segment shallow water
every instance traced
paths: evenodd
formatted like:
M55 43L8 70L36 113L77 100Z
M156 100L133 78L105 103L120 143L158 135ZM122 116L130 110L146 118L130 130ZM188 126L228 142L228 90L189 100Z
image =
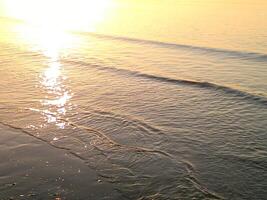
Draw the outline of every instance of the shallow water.
M201 38L197 41L199 45L167 40L155 40L156 36L149 39L140 33L132 37L125 34L113 36L109 34L70 32L37 32L38 28L30 27L24 24L2 20L0 55L0 122L7 130L11 129L21 135L27 135L43 142L54 148L80 160L79 166L88 166L91 171L83 175L89 177L92 169L98 178L90 180L90 186L99 180L107 185L110 192L105 199L141 199L265 199L267 184L266 134L267 120L267 55L263 43L252 47L249 38L253 37L266 41L266 34L255 25L250 37L240 39L238 48L230 48L230 38L218 36L217 41L223 40L224 45L220 46L220 42L204 46ZM87 195L83 183L66 178L61 187L55 186L51 189L64 198L80 199ZM52 178L38 184L38 194L40 199L48 197L47 186L52 183ZM6 184L11 179L19 179L17 174L2 174L0 180ZM16 187L1 188L5 193L4 199L9 197L12 192L17 194ZM30 184L24 183L21 187L26 196ZM68 183L80 185L69 190ZM262 9L260 3L255 12ZM29 141L29 147L36 145ZM32 160L30 164L34 165L36 161ZM39 176L33 173L28 176Z

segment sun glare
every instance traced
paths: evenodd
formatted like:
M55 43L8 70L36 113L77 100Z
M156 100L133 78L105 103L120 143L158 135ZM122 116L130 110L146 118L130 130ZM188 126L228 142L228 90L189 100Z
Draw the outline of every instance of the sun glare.
M5 0L5 7L7 14L11 17L17 18L32 24L35 24L47 27L51 27L59 29L82 30L90 31L95 28L96 24L103 20L104 20L107 10L112 4L112 0L60 0Z

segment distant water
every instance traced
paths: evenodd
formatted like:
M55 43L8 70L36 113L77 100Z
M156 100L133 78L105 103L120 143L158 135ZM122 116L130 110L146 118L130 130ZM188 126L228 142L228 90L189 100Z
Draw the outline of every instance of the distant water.
M267 32L262 36L262 31L257 35L255 29L249 37L260 38L265 42L251 48L243 46L239 48L229 48L227 44L221 47L217 45L200 45L150 39L116 34L80 33L53 33L48 30L42 35L25 33L21 27L17 29L16 23L6 22L1 27L0 66L0 123L49 144L53 148L64 150L81 160L85 165L94 170L103 182L111 183L113 190L118 192L121 199L252 199L262 200L266 199L267 191L267 53L263 47L267 42ZM57 192L67 198L74 194L80 194L79 187L72 191L60 188ZM45 189L51 182L45 182L38 187L45 199ZM0 175L0 182L9 178L9 174ZM111 195L105 199L117 199ZM27 184L22 186L27 189ZM239 43L245 44L244 40Z

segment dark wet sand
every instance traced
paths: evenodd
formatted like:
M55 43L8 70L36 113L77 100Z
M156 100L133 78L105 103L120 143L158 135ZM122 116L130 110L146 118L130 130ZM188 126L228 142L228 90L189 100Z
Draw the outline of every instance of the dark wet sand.
M0 156L1 160L0 167L0 200L19 199L45 199L45 200L58 198L63 199L107 199L119 197L119 194L115 192L109 184L102 182L95 172L91 169L81 160L60 149L57 149L45 143L6 126L0 125Z

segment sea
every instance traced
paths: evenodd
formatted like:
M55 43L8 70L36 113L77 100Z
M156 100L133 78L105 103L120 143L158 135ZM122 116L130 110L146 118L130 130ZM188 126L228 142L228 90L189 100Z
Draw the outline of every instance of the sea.
M190 200L213 199L246 200L267 200L267 2L259 0L228 0L200 1L149 0L141 1L121 2L110 17L92 31L69 30L65 31L31 25L18 20L7 18L0 18L0 200L19 199L50 199L83 200L87 199L134 200L165 200L169 199Z

